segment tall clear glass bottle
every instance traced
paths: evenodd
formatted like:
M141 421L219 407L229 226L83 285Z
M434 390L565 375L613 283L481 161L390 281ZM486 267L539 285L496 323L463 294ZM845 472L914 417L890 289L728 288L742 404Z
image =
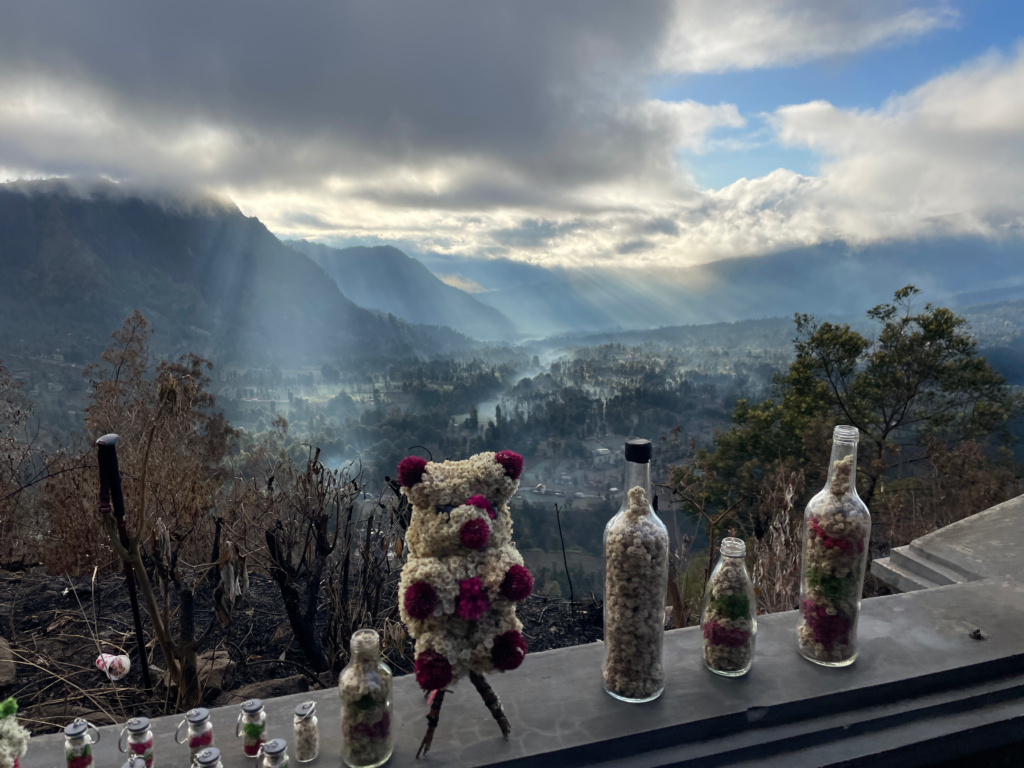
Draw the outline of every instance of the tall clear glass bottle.
M727 537L722 540L719 560L712 572L705 590L701 623L703 635L703 653L706 666L715 673L729 677L738 677L747 673L752 665L757 624L756 619L756 598L751 580L745 564L746 546L742 539Z
M372 629L360 629L353 634L350 641L351 660L339 676L339 692L341 700L342 756L344 763L352 768L375 768L389 760L393 750L392 707L392 672L380 655L380 634Z
M868 555L871 525L870 513L856 491L857 446L860 433L855 427L837 426L834 431L832 452L826 486L808 503L804 517L800 599L802 621L798 628L799 650L806 659L822 665L837 667L853 664L858 654L856 632Z
M647 439L632 438L625 443L626 473L626 496L620 510L607 524L604 533L604 550L606 561L604 616L604 640L606 655L603 667L604 689L615 698L632 703L655 700L664 690L664 672L662 654L668 571L669 534L652 507L650 468L653 444Z

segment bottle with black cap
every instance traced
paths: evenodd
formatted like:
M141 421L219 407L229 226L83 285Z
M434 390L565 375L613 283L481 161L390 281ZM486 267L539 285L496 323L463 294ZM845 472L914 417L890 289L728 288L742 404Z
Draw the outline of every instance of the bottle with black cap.
M625 443L626 473L626 496L620 510L606 525L604 537L606 572L604 615L604 639L606 654L603 670L604 689L614 697L630 703L648 702L660 696L664 687L662 652L668 572L668 532L652 507L650 468L653 444L647 439L631 438Z

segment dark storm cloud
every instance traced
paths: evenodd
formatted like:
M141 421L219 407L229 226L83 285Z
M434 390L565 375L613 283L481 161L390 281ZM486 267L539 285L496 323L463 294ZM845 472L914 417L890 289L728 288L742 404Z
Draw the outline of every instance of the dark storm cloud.
M382 164L426 165L443 157L479 157L552 183L588 182L614 175L632 164L649 162L645 127L617 117L608 96L640 87L624 78L643 64L669 13L664 3L626 4L612 1L484 3L466 2L320 2L293 4L258 2L90 3L45 1L10 5L0 13L0 73L6 79L32 79L86 91L116 114L129 115L133 129L171 138L175 132L215 125L231 145L211 172L241 185L269 176L305 183L342 164L347 173L370 172ZM613 154L594 164L594 153Z

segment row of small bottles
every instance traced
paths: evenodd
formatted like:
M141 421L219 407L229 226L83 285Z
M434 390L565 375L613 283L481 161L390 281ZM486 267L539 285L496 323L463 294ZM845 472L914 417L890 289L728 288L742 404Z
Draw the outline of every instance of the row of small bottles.
M604 624L605 659L603 673L605 690L612 696L634 704L657 699L664 689L662 647L668 573L669 535L652 504L650 471L651 441L633 438L625 443L627 500L606 526L604 537L606 568ZM841 426L834 429L832 454L825 487L807 503L803 521L799 608L802 620L797 629L798 651L811 662L839 668L853 663L857 656L856 631L870 538L870 514L856 491L857 428ZM746 565L746 545L742 539L728 537L722 541L719 560L706 583L701 618L703 658L709 670L729 678L747 674L753 662L757 619L756 595Z
M340 675L339 690L342 706L343 761L352 768L375 768L390 759L393 747L392 724L392 672L380 656L380 636L374 629L362 629L353 634L350 645L352 660ZM244 755L257 759L258 768L288 768L289 760L286 741L282 739L267 739L267 716L261 700L251 699L241 704L235 730L236 737L241 738ZM222 768L220 751L214 744L214 732L209 709L198 707L187 712L177 729L175 741L189 746L191 768ZM121 752L128 753L129 759L123 768L154 768L154 741L148 717L137 717L128 721L122 730L118 746ZM319 729L315 702L307 701L295 707L293 720L295 759L301 763L311 762L319 755ZM100 740L100 732L84 719L77 719L65 728L65 752L67 768L90 768L93 764L92 746ZM187 726L184 738L180 733Z
M262 701L252 698L242 704L236 727L236 737L243 738L243 751L248 756L258 758L260 768L288 768L287 743L282 739L266 740L266 714ZM188 743L192 768L221 768L219 749L213 746L213 727L208 709L199 707L188 711L175 736L177 744ZM122 730L118 745L120 751L130 756L125 768L153 768L154 756L154 741L149 719L144 716L129 719ZM99 730L83 719L77 719L65 728L65 754L68 768L89 768L92 764L92 745L100 740ZM315 702L309 701L295 707L294 726L297 762L313 761L319 755L319 735ZM187 731L184 740L180 737L181 728L187 724Z

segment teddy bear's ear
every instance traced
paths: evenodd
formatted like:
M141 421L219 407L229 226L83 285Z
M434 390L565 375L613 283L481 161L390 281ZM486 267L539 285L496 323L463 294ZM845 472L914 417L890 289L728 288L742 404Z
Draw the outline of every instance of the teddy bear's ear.
M522 472L523 466L523 460L522 456L512 451L507 450L503 450L495 453L495 461L503 467L506 475L513 480L518 480Z
M427 467L427 461L421 457L415 456L408 456L401 461L397 467L397 475L399 483L404 487L411 488L420 482Z

